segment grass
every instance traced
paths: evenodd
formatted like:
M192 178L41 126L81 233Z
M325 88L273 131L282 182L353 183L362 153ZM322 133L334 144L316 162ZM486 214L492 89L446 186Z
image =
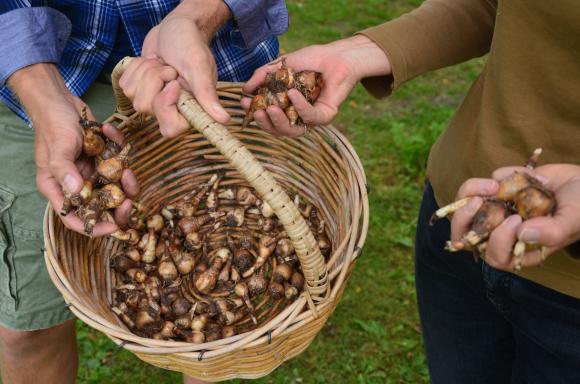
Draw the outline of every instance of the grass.
M413 248L415 220L425 178L424 169L430 146L445 127L469 86L482 67L481 59L461 65L431 73L409 83L388 100L374 100L359 85L344 105L335 124L348 135L362 159L370 183L371 226L364 252L357 264L342 301L312 345L301 355L285 364L257 383L428 383L428 376L415 300L413 262ZM291 30L280 39L283 51L291 51L306 45L321 43L348 36L357 31L393 18L420 5L420 0L382 0L348 1L301 0L288 2L291 15ZM81 356L79 383L179 383L182 377L178 374L155 368L142 362L128 352L118 348L96 331L80 324L79 333Z

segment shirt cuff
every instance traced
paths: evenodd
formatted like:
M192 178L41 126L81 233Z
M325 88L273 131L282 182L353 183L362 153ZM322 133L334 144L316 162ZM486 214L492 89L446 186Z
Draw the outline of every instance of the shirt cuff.
M0 86L4 85L9 77L18 70L27 66L39 63L55 63L59 61L71 31L71 23L65 15L52 8L46 7L34 7L30 8L19 8L0 15Z
M360 82L371 95L377 98L383 98L389 96L407 80L407 75L405 58L401 47L397 44L396 39L385 39L385 33L383 25L366 29L357 33L365 36L369 38L383 50L388 58L391 65L392 74L389 75L366 78Z
M234 36L234 41L243 48L253 49L260 43L273 36L277 36L286 32L288 28L289 19L286 5L284 0L224 0L224 2L230 9L233 15L235 23L235 28L233 33L239 36Z

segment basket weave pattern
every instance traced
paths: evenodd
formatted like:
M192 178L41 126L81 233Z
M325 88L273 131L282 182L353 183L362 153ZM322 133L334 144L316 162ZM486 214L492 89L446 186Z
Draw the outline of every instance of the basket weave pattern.
M195 129L174 139L162 139L155 119L136 113L118 86L118 80L130 59L120 61L113 74L114 89L117 97L117 110L107 121L124 131L133 148L131 166L141 186L139 202L153 212L162 205L176 202L196 185L205 182L216 172L225 172L224 185L245 185L253 187L264 200L270 204L294 245L306 280L306 288L299 298L276 316L255 330L225 339L199 344L149 339L133 335L111 311L111 288L114 284L109 265L109 257L115 254L121 245L117 241L103 238L90 239L66 229L50 207L46 209L44 229L46 251L45 257L50 276L77 317L149 363L211 381L239 378L256 378L268 374L283 362L303 351L312 341L336 306L343 292L347 278L366 238L368 223L368 202L362 166L351 144L332 126L315 127L304 137L297 139L275 137L255 127L241 128L244 113L239 104L242 84L218 83L218 91L222 104L233 117L227 126L216 123L205 113L189 93L183 92L178 102L179 111ZM325 261L308 226L289 196L289 192L296 192L319 208L319 215L325 222L334 249L330 259Z

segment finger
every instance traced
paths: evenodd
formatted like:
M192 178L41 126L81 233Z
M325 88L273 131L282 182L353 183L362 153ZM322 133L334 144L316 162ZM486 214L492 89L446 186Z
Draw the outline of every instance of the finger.
M156 55L158 39L159 29L159 24L149 30L143 42L142 49L142 56L148 57L149 56L154 57L158 57Z
M518 173L525 173L535 178L543 184L548 186L550 179L546 176L538 173L534 170L525 167L515 166L511 166L507 167L503 167L498 169L493 172L492 177L494 179L500 181L505 179L517 172Z
M570 164L547 164L534 169L537 175L540 175L548 179L548 182L543 182L547 187L553 190L557 190L564 184L568 183L571 178L578 177L580 174L580 165Z
M162 66L163 64L158 60L154 58L137 58L132 61L120 80L119 83L125 94L129 99L133 100L136 94L139 83L146 79L144 75L148 69Z
M177 79L179 86L183 89L191 92L190 86L189 85L185 79L181 76L180 75Z
M551 217L537 217L524 222L518 232L518 239L528 244L540 244L548 246L556 246L562 243L567 237L567 231L565 231L560 222Z
M126 199L119 207L115 209L114 213L114 217L115 221L119 226L124 227L127 225L131 212L133 205L132 206L132 201L130 199Z
M502 167L495 170L492 174L492 178L496 180L500 181L510 176L515 172L526 173L530 173L534 171L522 166L505 166L507 167Z
M266 114L273 128L278 134L288 136L293 133L294 133L290 126L290 122L283 110L279 107L275 105L270 105L266 110Z
M483 199L480 197L473 197L466 205L455 212L451 221L451 240L454 242L458 241L468 232L474 216L479 209L483 203Z
M252 101L252 99L248 97L245 97L240 100L241 105L246 112L250 110Z
M81 234L86 235L84 228L84 224L82 220L75 214L71 212L65 216L60 216L62 222L65 226L66 227L71 230ZM50 204L56 212L57 210L54 205Z
M224 124L230 120L230 116L220 104L216 91L216 82L217 76L215 62L211 56L200 62L201 65L184 75L193 94L200 106L217 122Z
M103 134L110 140L111 140L120 146L124 146L125 140L124 134L118 129L111 124L107 123L102 126L102 128Z
M125 69L122 75L119 80L119 85L124 91L126 93L125 89L133 76L136 70L147 58L143 56L139 57L132 58L129 64Z
M57 181L46 171L41 171L37 173L36 181L38 189L47 199L55 212L59 212L63 204L64 198L61 188ZM66 216L61 218L64 225L68 228L76 232L84 234L84 224L75 214L70 213Z
M275 65L267 64L255 70L253 75L245 84L242 88L243 92L250 93L254 92L258 88L259 88L264 81L268 73L273 71L276 69Z
M489 265L498 269L509 271L513 271L514 267L513 256L513 248L517 238L517 228L522 222L520 215L511 215L491 233L486 250L486 261Z
M264 130L272 134L273 135L277 136L279 135L278 131L274 128L265 110L258 110L254 112L254 119L258 126Z
M471 196L492 196L496 194L499 188L498 182L492 179L476 178L472 178L464 182L459 189L457 195L456 200Z
M330 104L321 97L316 101L314 105L310 104L299 91L295 89L288 90L288 96L299 115L305 123L317 125L330 123L336 115L338 111L338 107L334 104Z
M290 137L297 137L303 135L305 131L304 127L299 125L291 124L288 118L282 109L277 106L269 106L266 111L274 129L277 131L277 134Z
M118 230L119 228L117 224L104 222L99 222L94 226L93 230L93 234L92 232L91 237L100 237L108 235Z
M573 178L556 191L555 197L557 202L556 213L551 217L537 217L526 221L521 227L518 233L518 238L526 243L535 244L540 244L551 247L560 248L572 243L580 238L580 198L580 178Z
M60 144L56 144L51 153L51 157L49 161L49 171L55 178L65 191L72 193L77 193L82 189L83 183L83 179L78 168L75 166L76 156L70 153L70 148L65 148ZM58 143L62 143L61 139Z
M573 242L577 239L577 223L566 223L567 219L559 219L552 217L537 217L525 222L518 232L518 239L528 244L539 244L550 247L557 248L561 248ZM580 217L575 217L574 220L580 220Z
M532 250L534 251L529 251L524 254L520 262L521 262L520 267L529 267L540 266L545 262L545 257L549 255L549 254L553 252L549 250L545 250L543 254L541 250Z
M180 92L179 82L173 80L166 84L166 85L162 92L155 97L153 103L153 109L159 124L159 128L161 133L164 137L171 138L175 137L184 132L190 129L190 125L179 112L176 105Z
M132 198L136 197L140 191L140 187L137 179L132 170L128 169L124 169L122 174L121 181L122 188L125 193L127 197Z
M85 231L85 227L84 223L80 217L74 213L71 212L65 216L60 216L62 223L69 229L80 234L86 235ZM104 236L110 234L114 232L118 229L117 225L113 223L107 223L99 222L93 227L93 231L90 237L97 237ZM56 203L52 203L52 199L49 199L51 206L57 213L61 209L56 207L62 206L62 202L60 202L57 198Z
M81 234L86 235L84 228L84 224L82 220L75 214L70 213L65 217L61 216L61 220L65 226L69 229ZM90 237L99 237L108 235L116 231L118 228L117 224L111 223L99 222L93 227L93 231Z
M136 94L133 100L133 105L136 111L149 114L153 114L153 100L156 95L161 92L166 83L172 80L176 80L178 76L177 71L173 68L169 66L164 66L160 67L153 67L148 69L144 72L143 77L137 86Z

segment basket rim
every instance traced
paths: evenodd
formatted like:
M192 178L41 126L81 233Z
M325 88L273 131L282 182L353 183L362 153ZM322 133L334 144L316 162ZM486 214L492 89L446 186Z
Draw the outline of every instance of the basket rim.
M177 353L198 352L202 350L209 350L204 354L206 358L223 354L214 352L224 347L223 343L216 342L199 344L192 344L183 342L154 340L135 335L123 326L106 321L97 313L85 305L76 295L71 283L66 279L58 261L58 252L55 242L54 221L57 217L51 206L47 204L44 220L45 258L51 279L63 295L72 312L82 320L94 328L108 335L114 340L117 339L116 343L131 351L163 354L168 353ZM364 193L360 196L364 203L360 214L363 218L361 231L356 244L351 244L357 237L352 235L357 231L360 220L354 218L344 238L334 251L328 262L329 268L334 262L336 256L350 248L352 249L351 256L329 272L329 280L334 281L338 275L344 276L347 272L348 268L360 254L357 250L361 249L366 237L369 220L368 209L368 201L364 179L358 180L359 190ZM302 310L306 300L302 297L273 319L252 331L221 340L228 340L228 345L241 339L252 332L258 333L257 337L248 338L245 342L251 343L260 339L267 339L270 331L273 337L286 334L286 329L271 331L270 323L274 323L278 317L285 318L294 309L300 306ZM288 328L297 323L307 323L315 318L308 309L294 319ZM337 284L332 284L331 300L317 303L317 308L321 310L331 303L341 287ZM334 127L325 126L339 138L346 139ZM346 140L345 148L349 147L350 143ZM357 153L349 151L350 156ZM222 352L227 353L229 349ZM243 341L240 346L244 346Z
M272 338L281 337L288 334L297 327L307 324L317 318L309 308L304 309L307 300L302 296L273 319L252 331L210 343L193 344L171 340L167 341L155 340L134 335L123 325L109 322L89 307L76 295L73 285L65 276L58 259L58 249L55 242L55 221L57 217L51 206L47 204L44 219L45 260L50 277L64 297L72 312L80 319L92 327L105 334L117 344L132 352L154 354L195 354L198 358L202 353L204 359L219 356L241 348L268 342L270 332ZM358 210L358 217L353 217L350 227L345 232L345 236L334 251L328 263L329 271L329 280L333 282L329 301L315 303L319 312L334 304L334 300L345 281L349 268L359 255L368 233L369 209L364 172L356 173L348 172L356 179L357 191L349 191L363 203ZM348 155L359 165L358 156L346 138L334 126L323 126L327 133L332 133L345 151L344 155ZM342 252L346 252L347 257L334 268L331 268L334 261ZM280 327L271 327L279 323L283 319L289 322ZM289 316L294 310L299 314L295 317Z
M362 163L355 150L344 134L331 125L313 127L312 134L328 135L336 145L336 155L346 167L345 172L352 188L348 192L352 205L348 212L350 223L344 230L344 238L340 239L329 260L325 263L328 291L323 300L311 301L303 291L300 297L272 319L254 330L227 338L208 343L196 344L170 340L155 340L138 336L131 332L117 319L116 323L109 321L100 315L76 293L74 281L69 281L61 266L59 258L59 249L55 235L55 223L58 217L48 203L43 218L44 225L43 232L45 245L44 256L50 278L61 293L70 309L77 317L93 328L104 333L116 344L137 354L161 355L174 354L191 358L209 359L267 343L278 338L287 336L296 330L316 320L321 312L327 318L336 306L354 262L360 255L368 233L370 211L368 198L366 177ZM126 114L118 110L107 121L117 118L126 123L140 114L135 112ZM221 89L232 89L241 87L241 83L219 83Z

